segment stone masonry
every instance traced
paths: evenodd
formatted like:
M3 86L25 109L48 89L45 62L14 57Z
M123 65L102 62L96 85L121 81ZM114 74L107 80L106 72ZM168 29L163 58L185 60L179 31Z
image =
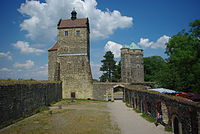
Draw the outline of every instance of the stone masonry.
M168 95L150 91L145 89L147 88L141 86L141 88L135 85L131 86L129 85L125 85L124 88L124 101L129 104L135 109L139 110L144 113L154 118L156 118L158 110L163 116L163 125L166 127L171 127L173 132L176 134L199 134L200 126L200 103L189 100L189 99L176 96Z
M143 82L144 82L144 73L143 56L143 50L141 49L133 43L129 46L124 46L121 50L121 76L122 82L128 83Z
M21 117L25 117L25 116L33 114L37 112L37 109L43 106L47 106L51 104L53 102L59 101L62 97L62 87L61 82L38 81L28 82L24 81L24 83L20 83L20 81L17 81L17 83L15 83L11 81L10 84L2 84L1 82L0 89L0 128L5 125L10 123L14 120L18 119Z
M67 19L65 20L60 19L57 26L58 32L58 39L54 46L48 50L49 54L48 65L48 79L51 80L61 80L62 82L62 87L63 89L62 94L63 98L71 98L73 93L73 96L74 94L76 98L88 99L88 98L92 99L92 93L93 89L92 82L92 77L90 65L90 48L89 33L90 35L89 26L89 20L86 18L76 18L76 11L72 11L72 15L71 19Z

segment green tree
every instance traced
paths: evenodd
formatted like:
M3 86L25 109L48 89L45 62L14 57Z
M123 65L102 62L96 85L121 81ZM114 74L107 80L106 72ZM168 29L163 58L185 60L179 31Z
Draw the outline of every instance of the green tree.
M113 73L112 81L115 82L120 82L121 80L121 61L119 61L119 62L116 66L116 68Z
M200 37L200 20L195 20L194 22L190 23L191 28L188 33L184 31L186 30L183 30L176 35L173 36L166 45L166 52L169 56L168 61L168 65L167 70L166 70L162 72L163 74L167 72L171 74L167 76L171 78L167 78L168 81L165 83L172 88L175 89L182 91L189 91L196 92L200 93L199 86L200 88ZM170 75L174 74L173 75L173 76ZM165 77L167 77L166 76L162 76Z
M195 21L190 23L189 25L191 26L190 32L196 37L199 39L200 39L200 19L196 19Z
M165 63L166 64L165 60L161 57L159 56L158 56L153 56L149 57L145 57L144 60L144 75L145 73L144 77L145 81L149 81L153 82L157 81L156 78L157 78L156 75L161 69L162 71L162 69Z
M116 68L116 61L114 59L114 55L111 51L107 51L105 55L103 56L104 58L101 62L103 63L101 67L100 66L100 71L103 71L103 75L100 77L100 81L104 82L107 81L111 82L113 78L113 73L115 72Z

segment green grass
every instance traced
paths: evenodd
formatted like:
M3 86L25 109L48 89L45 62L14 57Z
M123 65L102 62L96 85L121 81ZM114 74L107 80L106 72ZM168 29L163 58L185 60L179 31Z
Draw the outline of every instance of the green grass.
M130 104L126 103L126 106L130 108L132 108L132 106Z
M148 121L152 123L154 123L156 120L153 118L144 113L143 112L141 116Z
M49 107L45 106L43 106L37 109L37 113L41 113L41 112L49 110Z
M164 127L166 128L164 130L168 132L172 132L172 128L168 127Z
M137 109L132 109L137 113L143 113L141 111Z

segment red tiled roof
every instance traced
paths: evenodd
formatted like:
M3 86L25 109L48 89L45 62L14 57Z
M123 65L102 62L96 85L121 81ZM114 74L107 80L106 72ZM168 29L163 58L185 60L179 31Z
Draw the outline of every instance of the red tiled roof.
M58 48L58 43L57 42L47 51L56 51Z
M80 18L76 19L72 19L62 20L61 18L58 24L58 29L65 28L77 28L75 27L87 28L88 26L88 19L86 18Z

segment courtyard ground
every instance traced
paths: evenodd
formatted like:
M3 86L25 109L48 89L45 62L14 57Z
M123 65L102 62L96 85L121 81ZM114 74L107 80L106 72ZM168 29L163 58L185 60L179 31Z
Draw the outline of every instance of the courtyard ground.
M4 129L0 130L0 134L121 134L170 134L172 133L165 132L162 126L155 127L154 123L150 123L144 119L137 113L136 113L131 109L125 106L125 105L122 101L108 102L81 100L74 102L73 103L65 100L52 105L50 109L39 113L16 123Z
M124 134L171 134L173 133L164 131L164 127L160 125L156 127L154 124L147 121L143 118L141 117L139 113L136 113L133 109L128 107L120 100L115 100L115 102L111 102L107 103L110 113L112 120L116 122L121 130L121 133Z
M53 105L49 110L39 113L21 121L1 130L0 129L0 134L120 134L120 130L117 126L117 124L112 123L109 113L107 110L107 107L106 102L93 101L89 101L83 100L82 101L78 101L71 103L64 101L62 101Z

